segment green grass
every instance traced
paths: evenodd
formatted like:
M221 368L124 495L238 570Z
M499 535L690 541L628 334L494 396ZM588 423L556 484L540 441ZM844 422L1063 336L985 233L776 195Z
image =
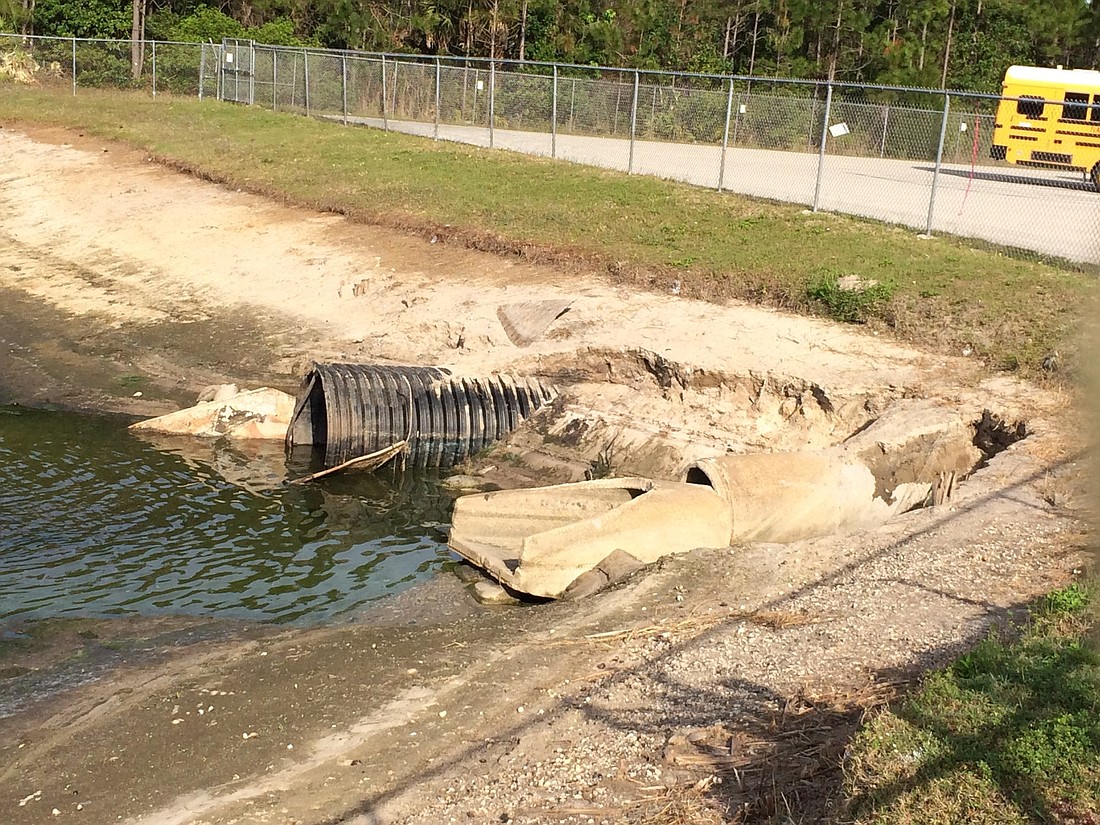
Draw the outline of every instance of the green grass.
M619 282L666 292L671 280L681 280L684 295L715 301L734 298L891 329L899 338L956 354L968 348L992 367L1037 374L1043 358L1055 350L1073 371L1078 327L1095 295L1094 275L946 238L920 240L913 231L836 215L808 214L800 207L767 203L666 181L337 124L210 101L82 90L74 97L62 90L20 88L0 85L0 125L63 126L93 137L127 143L170 165L227 185L443 241L544 262L573 271L598 271ZM880 284L875 299L855 307L828 287L845 275Z
M1100 822L1100 649L1088 636L1090 590L1078 584L1045 596L1033 609L1031 622L1014 641L995 634L945 670L931 674L917 693L871 721L853 741L847 766L850 821L857 823L976 823Z

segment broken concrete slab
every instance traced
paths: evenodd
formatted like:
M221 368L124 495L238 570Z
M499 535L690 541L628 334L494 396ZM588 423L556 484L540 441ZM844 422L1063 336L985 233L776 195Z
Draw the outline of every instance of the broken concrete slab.
M197 396L196 403L202 403L212 401L221 402L226 401L240 393L241 391L238 385L231 383L228 384L210 385L201 390Z
M643 566L667 555L702 548L725 548L733 528L729 507L713 490L697 485L632 478L597 480L529 489L509 490L463 496L455 502L449 546L464 558L488 572L494 579L512 590L543 598L561 598L579 578L615 555L616 561L603 575L609 580L608 572L637 569L635 565L622 565L624 553ZM582 590L590 592L590 582Z
M204 402L191 407L131 425L132 430L215 438L224 437L234 439L266 439L279 440L285 437L294 407L295 397L276 389L261 388L237 393L222 400Z
M573 581L563 594L564 599L577 599L594 594L608 586L625 579L645 566L642 562L630 554L620 550L615 550L597 565Z
M497 315L510 341L517 347L526 347L543 336L551 324L569 310L573 301L559 300L545 300L543 301L527 301L508 304L498 307Z
M986 432L1005 432L1009 441L1016 440L1015 429L1018 425L1002 422L987 410L976 420L974 411L952 409L925 399L903 399L894 403L887 414L879 417L848 438L838 449L869 468L876 479L876 496L891 500L895 487L906 482L933 483L942 475L962 478L968 475L988 456L978 444Z

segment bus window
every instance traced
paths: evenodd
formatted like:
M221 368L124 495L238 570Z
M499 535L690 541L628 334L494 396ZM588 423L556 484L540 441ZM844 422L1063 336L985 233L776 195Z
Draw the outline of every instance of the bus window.
M1089 107L1089 94L1081 93L1066 92L1065 97L1062 119L1067 120L1085 120L1087 116Z
M1093 123L1100 123L1100 93L1093 96L1093 104L1091 108L1090 118Z
M1017 113L1029 118L1038 118L1043 115L1044 107L1044 99L1038 96L1024 95L1021 100L1017 101Z

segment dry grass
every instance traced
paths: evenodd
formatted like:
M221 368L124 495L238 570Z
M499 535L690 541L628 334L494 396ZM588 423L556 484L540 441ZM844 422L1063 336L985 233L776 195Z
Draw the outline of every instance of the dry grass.
M722 783L721 777L711 774L696 781L678 784L672 787L658 786L646 787L634 780L627 780L638 786L638 797L624 803L604 806L588 806L582 805L563 807L557 806L534 810L529 809L515 812L513 818L531 818L537 821L546 821L551 818L558 821L585 821L593 819L602 822L613 822L625 825L726 825L732 821L713 798L714 788Z
M664 754L664 763L680 777L691 776L672 785L647 786L637 780L618 777L619 799L606 805L557 806L516 812L516 818L532 817L532 821L612 822L627 825L715 825L722 823L818 823L840 811L844 756L848 744L867 716L881 709L898 693L901 682L877 682L856 690L831 694L797 693L771 714L749 715L704 729L673 735Z

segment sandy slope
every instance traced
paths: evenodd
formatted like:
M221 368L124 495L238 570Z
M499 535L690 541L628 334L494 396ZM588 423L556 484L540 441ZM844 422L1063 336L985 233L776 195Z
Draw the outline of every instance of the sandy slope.
M629 821L652 799L731 766L684 752L736 731L747 744L736 765L747 780L707 786L706 803L731 809L767 798L766 770L783 746L774 714L802 690L861 689L945 657L1014 606L1065 578L1078 561L1081 528L1072 505L1080 475L1058 397L1005 379L985 380L963 358L947 361L836 325L740 305L720 306L619 289L603 282L421 241L282 206L165 171L124 150L61 133L24 134L4 127L0 143L0 401L56 401L150 414L187 402L201 386L219 380L292 386L310 359L342 358L450 365L463 372L540 371L567 388L562 416L597 422L579 457L626 432L628 462L644 465L656 440L683 450L784 448L835 443L871 419L912 399L931 401L962 416L990 408L1012 420L1028 420L1031 433L965 482L953 505L914 513L873 534L687 556L610 593L576 604L498 611L475 606L455 581L440 581L350 627L281 635L167 655L161 664L124 671L0 722L0 822L114 822L133 816L146 823L496 822L501 821ZM501 304L546 297L574 301L545 338L524 349L510 344L495 314ZM835 793L835 764L829 763L824 786L799 784L810 822ZM406 607L424 616L415 628L403 625ZM593 631L636 630L591 640ZM692 741L672 734L708 730Z

